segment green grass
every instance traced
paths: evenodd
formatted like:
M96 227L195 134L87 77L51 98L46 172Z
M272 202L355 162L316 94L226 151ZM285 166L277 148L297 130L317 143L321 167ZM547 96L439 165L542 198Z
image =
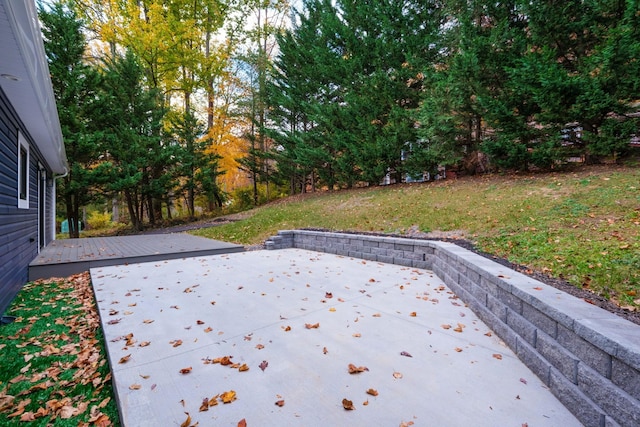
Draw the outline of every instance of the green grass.
M65 279L31 282L24 287L6 313L16 317L15 323L0 326L0 349L2 356L0 367L0 426L28 425L33 426L46 426L119 425L117 410L113 397L109 368L103 345L103 339L88 277L87 273Z
M453 232L475 242L482 250L555 277L563 278L576 286L587 288L629 309L640 309L640 169L627 167L588 167L575 172L532 175L488 176L421 184L381 187L299 196L255 209L248 219L217 227L198 230L193 234L243 244L256 244L284 229L310 228L404 234L411 230Z

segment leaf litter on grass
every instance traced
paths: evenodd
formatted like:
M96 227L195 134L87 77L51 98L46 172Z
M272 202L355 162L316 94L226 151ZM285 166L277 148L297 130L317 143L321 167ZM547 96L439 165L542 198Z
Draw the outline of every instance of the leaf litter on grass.
M28 283L18 295L8 311L17 318L14 323L3 326L0 330L0 344L3 350L3 363L0 369L0 424L4 426L21 425L27 422L31 425L107 426L119 425L111 384L111 375L103 347L98 315L88 272L63 279L42 280Z

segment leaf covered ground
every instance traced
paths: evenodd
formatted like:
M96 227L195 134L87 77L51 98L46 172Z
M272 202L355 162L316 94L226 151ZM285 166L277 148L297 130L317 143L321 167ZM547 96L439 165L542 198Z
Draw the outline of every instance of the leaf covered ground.
M0 426L118 426L119 422L111 384L111 376L103 344L103 339L88 272L63 279L53 279L28 283L14 300L6 314L17 317L13 323L0 326L0 352L2 359L0 366Z

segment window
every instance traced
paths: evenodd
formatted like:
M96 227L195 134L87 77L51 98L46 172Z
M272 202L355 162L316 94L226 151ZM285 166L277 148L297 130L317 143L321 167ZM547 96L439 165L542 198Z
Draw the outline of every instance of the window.
M18 209L29 209L29 203L29 147L22 134L19 134L18 149Z

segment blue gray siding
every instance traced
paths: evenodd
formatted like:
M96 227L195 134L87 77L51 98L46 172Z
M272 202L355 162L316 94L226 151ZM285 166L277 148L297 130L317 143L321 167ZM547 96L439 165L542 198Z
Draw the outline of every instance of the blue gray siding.
M4 93L0 87L0 314L4 313L11 301L27 280L29 263L37 256L39 248L38 237L39 200L38 195L38 164L46 166L26 130L13 109ZM17 175L18 137L20 131L30 144L29 183L29 209L17 209ZM45 244L52 240L52 217L54 208L51 185L44 184L42 188L46 195ZM47 172L47 178L52 179L51 173Z

